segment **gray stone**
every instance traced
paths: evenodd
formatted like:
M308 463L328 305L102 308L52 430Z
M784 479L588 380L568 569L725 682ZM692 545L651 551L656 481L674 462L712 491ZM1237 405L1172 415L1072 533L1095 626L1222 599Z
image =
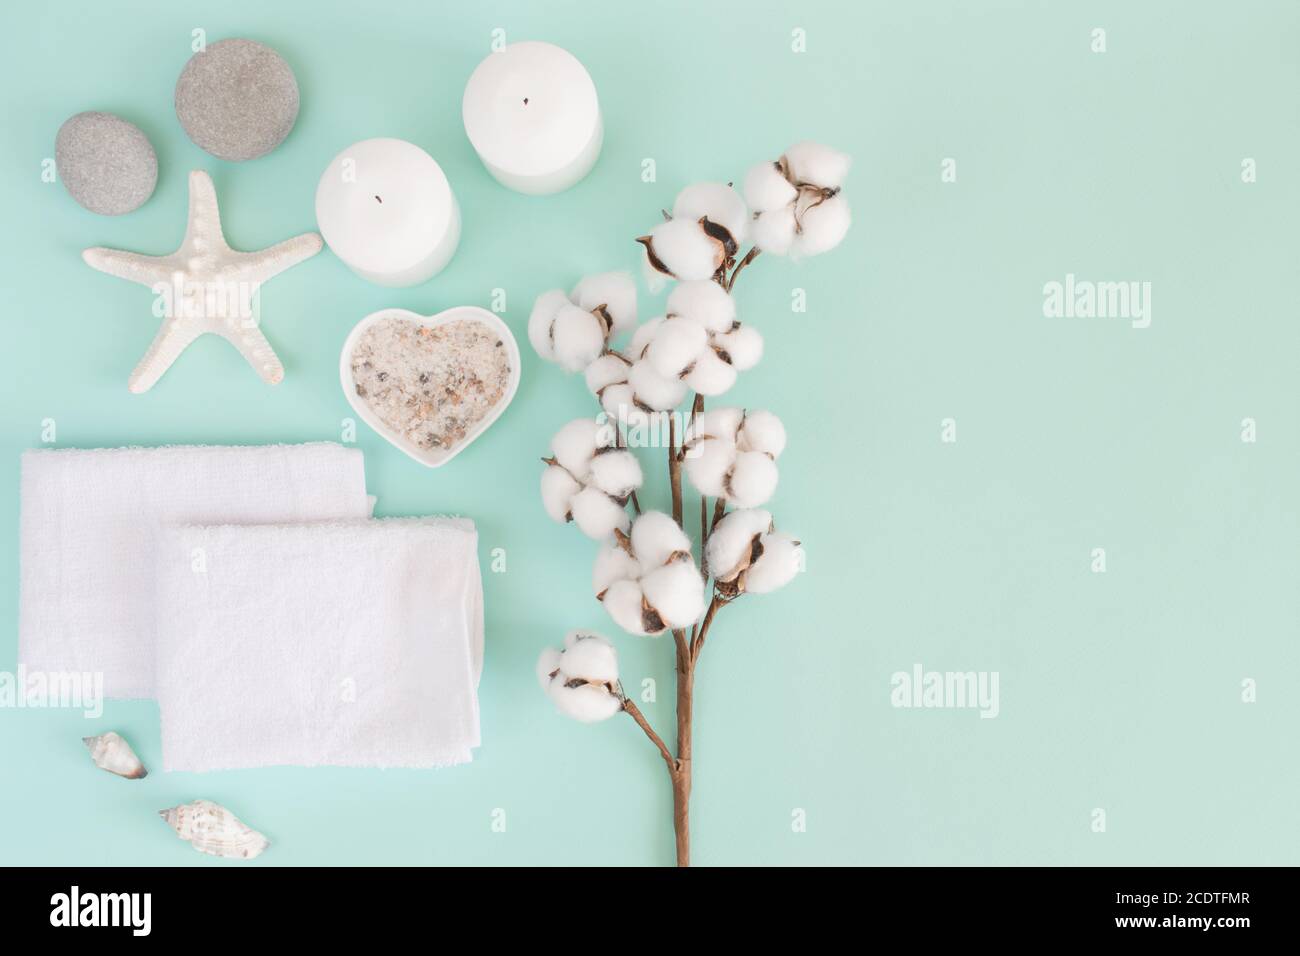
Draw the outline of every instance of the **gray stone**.
M175 111L188 137L203 150L219 158L234 161L252 160L271 151L287 137L295 122L299 107L299 91L292 69L273 49L254 41L239 38L216 41L191 57L180 75L175 90Z
M102 112L82 112L71 117L61 126L56 136L55 155L57 174L71 196L86 209L102 215L120 215L137 209L151 197L157 183L157 159L154 149L146 136L138 127L115 115Z

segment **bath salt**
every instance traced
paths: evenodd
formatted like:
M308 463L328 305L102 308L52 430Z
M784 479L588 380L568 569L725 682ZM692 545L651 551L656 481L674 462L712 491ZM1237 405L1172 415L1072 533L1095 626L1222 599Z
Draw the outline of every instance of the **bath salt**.
M373 323L361 336L350 358L356 394L374 411L383 423L421 450L454 448L502 401L510 384L512 372L508 352L497 332L478 321L459 320L432 327L404 319L390 318Z

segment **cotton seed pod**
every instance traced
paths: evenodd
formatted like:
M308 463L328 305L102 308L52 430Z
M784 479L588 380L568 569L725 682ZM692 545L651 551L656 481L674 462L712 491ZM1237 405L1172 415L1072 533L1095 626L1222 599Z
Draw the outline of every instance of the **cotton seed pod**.
M648 279L656 275L682 280L705 280L714 275L729 255L726 240L710 234L711 225L708 219L694 220L675 218L655 226L648 235L637 239L643 246Z
M771 593L790 582L798 572L801 562L800 543L788 535L773 532L760 537L761 552L743 575L745 592L757 594Z
M737 446L742 450L762 452L774 458L779 457L786 447L787 435L782 422L775 414L765 410L753 410L745 413L741 424L737 431Z
M628 531L631 522L624 508L631 493L641 486L643 478L639 462L629 450L613 447L613 439L617 436L616 426L587 419L576 419L562 427L551 440L552 457L544 460L546 467L541 474L541 491L544 507L550 517L559 522L573 521L583 533L596 540L607 539L615 530Z
M631 362L618 352L608 352L595 360L586 367L584 374L585 382L590 392L599 398L602 391L610 385L626 383Z
M689 539L673 519L662 512L646 512L633 523L631 534L615 533L617 544L605 547L598 555L593 572L593 583L597 596L615 622L630 634L658 635L667 629L686 628L700 616L704 606L704 580L691 558Z
M849 156L830 147L810 141L804 141L790 147L784 152L783 160L790 176L796 184L804 183L830 189L842 188L851 163Z
M634 363L629 371L628 383L632 388L637 403L652 411L666 411L676 408L683 400L687 391L687 385L678 378L671 378L660 375L648 361L643 359Z
M793 202L797 195L797 191L791 182L787 180L780 162L765 162L752 167L746 175L743 186L744 198L756 215L783 208Z
M606 494L593 487L585 487L570 500L569 509L572 521L585 535L595 540L603 540L616 530L627 530L630 521L623 503L616 501Z
M744 200L730 185L706 182L687 186L676 197L672 212L673 218L695 221L706 219L728 233L723 243L729 243L730 255L734 255L736 248L746 240L749 213Z
M705 551L707 569L717 582L727 584L734 582L740 573L748 568L753 559L754 545L761 536L772 530L772 515L764 509L739 509L727 513L710 531Z
M617 653L607 638L593 632L574 631L566 635L562 652L550 647L542 651L537 664L537 674L541 685L560 712L582 722L595 722L612 716L622 709L622 700L618 687Z
M593 313L602 312L609 318L613 337L635 328L637 321L637 294L635 281L629 272L607 272L581 278L570 294L569 299L580 308Z
M666 312L669 317L680 316L692 319L712 333L724 333L731 329L736 320L736 308L734 299L716 282L709 280L683 281L674 286L667 299Z
M627 633L643 636L653 636L663 633L667 625L646 601L638 580L623 579L615 582L608 587L600 600L613 621Z
M615 582L623 580L635 580L639 577L641 569L638 561L632 556L631 552L619 544L614 543L603 546L599 551L593 569L593 591L598 600L603 600L604 594Z
M631 551L637 560L642 572L648 572L665 564L681 553L689 555L691 547L690 538L670 515L659 511L647 511L638 517L631 531L630 540Z
M778 484L779 472L771 456L759 452L747 451L738 451L724 482L725 498L738 507L755 507L765 503L772 497Z
M799 224L791 249L791 255L797 258L813 256L832 250L844 239L851 224L851 217L847 201L841 193L825 198L812 200L804 205L802 195L800 204L796 208L796 218Z
M661 377L676 378L683 376L695 363L697 359L709 346L708 332L703 325L685 317L670 318L658 325L644 352L644 357Z
M758 214L751 225L754 243L764 252L779 255L786 255L793 244L796 232L795 208L793 201L789 205Z
M726 481L736 457L736 447L730 438L710 438L698 441L692 444L683 458L683 467L692 486L704 497L726 497Z
M558 364L568 372L584 370L604 352L609 342L615 335L635 327L637 314L635 282L629 274L613 272L584 277L567 297L561 290L550 290L538 296L529 317L528 334L530 342L540 357Z
M751 326L737 323L730 331L713 337L712 344L716 350L726 355L730 365L737 371L746 371L757 365L763 355L764 343L761 334Z
M721 357L718 349L711 346L702 351L683 375L682 380L689 389L707 397L715 397L726 393L735 384L737 377L737 369Z
M530 343L540 357L548 361L555 361L554 345L551 336L552 327L556 316L561 308L570 304L568 297L559 289L544 292L536 298L529 318L528 333Z
M734 442L744 421L745 412L742 408L731 406L719 406L698 414L688 429L687 441L709 437L724 437Z
M704 496L724 498L740 508L755 508L769 500L777 487L779 473L774 461L785 447L785 431L780 419L768 411L755 411L752 426L748 414L736 408L718 408L700 415L687 434L683 466L692 485Z
M705 602L703 580L693 562L688 558L675 560L643 575L640 582L647 605L653 608L668 628L681 628L690 626L703 613Z

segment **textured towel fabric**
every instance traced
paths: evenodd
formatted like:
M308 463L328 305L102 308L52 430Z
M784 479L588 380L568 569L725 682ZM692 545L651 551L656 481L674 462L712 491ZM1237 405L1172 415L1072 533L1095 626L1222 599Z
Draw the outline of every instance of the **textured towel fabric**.
M471 521L453 518L402 518L287 526L178 527L163 531L158 559L158 681L164 770L199 771L269 766L436 767L468 762L480 740L477 685L482 663L483 619L476 532Z
M20 659L29 671L103 673L105 696L117 698L153 697L156 534L163 524L182 522L263 523L366 517L369 513L362 453L330 443L238 447L184 446L153 448L34 450L22 455L20 537Z

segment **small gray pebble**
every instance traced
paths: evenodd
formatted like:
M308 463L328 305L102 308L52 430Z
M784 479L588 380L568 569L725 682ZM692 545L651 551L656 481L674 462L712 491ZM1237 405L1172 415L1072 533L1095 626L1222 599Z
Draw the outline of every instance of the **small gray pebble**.
M204 151L224 160L241 161L257 158L273 150L287 137L295 122L299 107L299 91L292 69L273 49L254 41L236 38L216 41L191 57L180 75L175 90L175 111L188 137Z
M55 157L57 174L72 197L82 206L92 212L105 215L121 215L137 209L151 197L157 183L157 159L154 149L145 134L133 124L113 114L92 111L75 114L61 126L56 136Z

